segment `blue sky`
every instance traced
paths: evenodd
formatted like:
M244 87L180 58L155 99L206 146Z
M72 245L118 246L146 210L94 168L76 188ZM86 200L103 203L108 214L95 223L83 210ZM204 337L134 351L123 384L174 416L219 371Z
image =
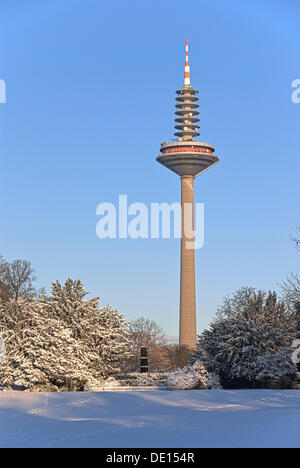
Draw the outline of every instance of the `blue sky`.
M1 183L0 188L0 251L7 259L24 258L31 260L38 274L38 285L48 287L55 279L81 278L92 295L99 295L103 304L110 303L130 319L142 315L158 320L172 336L178 334L179 272L179 240L99 240L96 236L96 207L101 201L116 202L119 194L128 194L128 202L174 202L180 199L180 179L155 162L161 142L173 137L175 90L183 85L185 39L189 38L192 85L199 90L201 117L201 139L214 145L222 163L196 180L196 201L205 203L205 246L197 255L197 298L199 331L207 326L223 296L244 285L276 290L279 281L292 271L299 271L299 258L289 239L300 219L299 200L300 105L291 103L292 81L300 77L299 32L300 1L255 0L251 2L204 0L149 2L80 0L1 0L0 77L7 83L7 104L0 104Z

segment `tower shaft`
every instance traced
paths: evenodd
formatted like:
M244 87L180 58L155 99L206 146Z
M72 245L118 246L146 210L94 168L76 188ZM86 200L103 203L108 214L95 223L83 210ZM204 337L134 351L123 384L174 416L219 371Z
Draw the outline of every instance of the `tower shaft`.
M180 346L186 346L191 349L195 349L197 340L196 325L196 298L195 275L194 222L194 176L183 176L181 179L181 195L182 217L181 259L181 273L180 296L180 336L179 340Z

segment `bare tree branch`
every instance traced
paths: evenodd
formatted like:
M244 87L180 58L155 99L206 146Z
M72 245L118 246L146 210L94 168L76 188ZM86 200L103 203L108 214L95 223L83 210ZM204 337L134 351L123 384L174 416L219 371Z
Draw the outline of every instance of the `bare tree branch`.
M166 340L165 336L166 334L163 328L153 320L147 319L140 317L130 323L128 331L129 333L130 351L131 358L126 361L125 371L135 371L139 369L140 355L140 350L141 346L147 346L149 358L149 368L151 372L159 370L164 366L164 362L167 357Z
M33 283L36 279L35 275L30 262L23 260L16 260L11 263L2 261L0 271L0 280L2 287L3 292L5 289L5 294L13 298L14 298L17 302L19 298L28 299L32 299L37 295L37 291L33 285Z
M295 237L291 236L291 239L294 243L297 249L300 250L300 239L299 237ZM297 232L299 236L300 234L300 225L297 226Z
M292 310L296 312L299 310L300 304L300 278L298 274L294 273L292 273L286 280L282 282L281 287L282 292L283 294L283 298L288 307Z

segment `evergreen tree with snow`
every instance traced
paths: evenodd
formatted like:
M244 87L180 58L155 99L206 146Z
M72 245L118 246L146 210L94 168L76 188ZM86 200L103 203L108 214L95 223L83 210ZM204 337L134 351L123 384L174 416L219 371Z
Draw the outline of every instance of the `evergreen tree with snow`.
M88 367L82 358L79 344L72 336L70 330L66 329L63 323L46 315L41 306L35 301L21 300L17 301L11 300L0 312L0 334L6 349L5 362L0 365L0 385L15 388L32 390L37 389L51 390L66 386L66 377L72 378L76 389L83 388L92 376L89 371Z
M295 334L295 314L287 310L284 304L277 300L276 293L265 294L261 291L257 292L249 288L243 288L231 298L226 298L218 313L216 321L199 337L197 350L193 357L193 361L200 359L204 363L208 370L217 373L223 382L230 385L235 381L245 381L248 385L255 386L257 382L263 378L275 378L292 376L296 370L291 360L291 347ZM275 372L275 362L280 362L280 372Z
M63 287L59 282L54 283L50 297L41 296L38 301L25 299L12 300L0 303L0 337L4 342L6 350L6 361L0 364L0 385L5 385L11 388L16 388L32 390L56 390L67 387L74 390L82 390L96 384L119 366L122 359L126 356L127 342L127 324L123 316L109 306L99 308L99 298L85 299L87 294L81 282L68 279Z
M295 375L295 366L292 361L291 356L291 348L282 348L280 351L274 354L263 355L257 359L258 375L257 373L256 379L263 382L265 381L272 380L276 381L282 388L285 384L285 380L289 377L293 378Z
M49 298L41 297L39 302L48 315L63 322L65 327L70 331L72 336L80 345L81 352L88 360L89 366L92 370L97 378L107 375L120 367L120 360L125 358L127 354L128 341L126 328L128 324L123 316L109 306L99 307L99 298L85 299L88 293L84 288L80 280L76 280L68 279L63 287L58 281L52 285L52 293Z

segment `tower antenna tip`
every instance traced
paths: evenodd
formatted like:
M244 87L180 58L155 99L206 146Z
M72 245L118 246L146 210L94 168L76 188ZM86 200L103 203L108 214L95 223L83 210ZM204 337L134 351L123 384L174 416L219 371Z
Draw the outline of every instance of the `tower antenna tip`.
M188 45L188 40L186 40L186 58L185 67L184 82L184 86L185 88L189 88L191 84L190 77L190 69L189 62Z

